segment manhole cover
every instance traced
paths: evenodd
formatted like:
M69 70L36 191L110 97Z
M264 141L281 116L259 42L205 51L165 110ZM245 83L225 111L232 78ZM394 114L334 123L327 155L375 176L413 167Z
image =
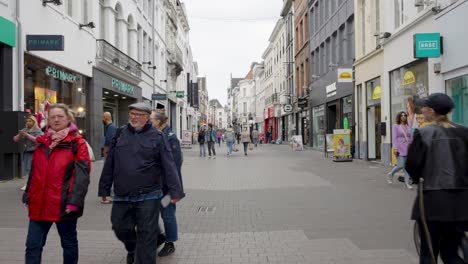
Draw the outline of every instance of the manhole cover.
M200 206L198 209L198 214L202 214L202 213L204 214L211 213L211 214L215 212L216 208L215 206Z

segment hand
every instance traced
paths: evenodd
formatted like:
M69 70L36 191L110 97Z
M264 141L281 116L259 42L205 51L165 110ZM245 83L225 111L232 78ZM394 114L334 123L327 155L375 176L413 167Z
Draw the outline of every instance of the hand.
M172 200L171 198L171 203L175 203L174 204L180 201L182 199L180 198L173 198Z
M68 214L73 211L69 209L67 209L66 208L65 213Z
M23 138L27 136L27 133L23 131L20 131L19 133L20 137L22 137Z
M396 149L394 149L393 152L395 155L396 156L398 156L398 150Z

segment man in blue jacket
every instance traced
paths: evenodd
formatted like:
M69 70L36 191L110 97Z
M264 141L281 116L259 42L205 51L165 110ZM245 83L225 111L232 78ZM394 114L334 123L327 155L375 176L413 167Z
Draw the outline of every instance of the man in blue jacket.
M212 124L210 124L212 123L208 124L208 129L205 133L205 140L208 145L209 158L211 158L211 153L213 153L213 157L214 159L216 158L215 145L217 141L217 133Z
M158 224L161 200L163 193L163 185L167 185L167 191L170 195L173 203L177 202L185 196L180 181L178 170L173 158L172 151L167 139L162 132L154 128L150 120L151 107L144 103L137 103L129 106L129 123L117 131L109 150L100 179L98 196L102 197L110 195L110 190L113 183L115 193L111 215L112 228L118 239L122 241L127 251L127 264L156 264L157 237L159 232Z
M176 135L171 130L170 126L167 124L168 118L166 115L164 110L153 110L151 116L151 120L154 126L165 134L168 139L169 145L172 151L175 162L177 167L179 179L182 185L181 168L183 160L180 143ZM176 216L176 207L175 203L170 203L165 208L164 205L161 209L161 216L163 220L164 224L165 234L165 244L162 250L158 254L159 257L163 257L171 255L175 250L174 242L178 240L178 232ZM167 192L168 188L164 184L163 189L164 195L169 195Z

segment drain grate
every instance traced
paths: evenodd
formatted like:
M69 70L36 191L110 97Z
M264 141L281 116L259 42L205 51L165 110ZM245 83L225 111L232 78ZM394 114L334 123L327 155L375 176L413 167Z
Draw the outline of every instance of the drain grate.
M200 214L209 214L207 213L213 214L215 212L216 208L215 206L200 206L197 213Z

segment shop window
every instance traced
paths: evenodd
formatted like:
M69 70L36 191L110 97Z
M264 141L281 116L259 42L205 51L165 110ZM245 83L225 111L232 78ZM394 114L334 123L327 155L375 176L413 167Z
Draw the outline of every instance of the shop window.
M391 121L395 120L397 114L401 111L407 112L409 125L414 129L419 127L424 121L419 109L415 106L414 99L425 97L428 95L428 66L427 59L423 61L419 61L402 67L389 73L390 74L391 96L390 94L391 102Z
M313 109L312 132L313 148L317 149L322 150L324 149L325 129L325 109L324 105L320 105L322 106L314 107Z
M51 104L59 103L63 103L69 106L74 113L77 125L84 134L86 111L86 98L85 94L88 86L88 78L84 76L35 57L25 54L25 63L24 95L24 109L32 114L36 116L41 127L46 126L47 111Z
M357 85L357 98L358 118L357 122L358 128L358 150L359 154L358 154L360 159L365 159L364 150L360 148L363 144L364 139L363 136L363 125L364 119L362 101L363 93L362 84Z
M447 93L451 97L454 102L454 108L451 114L451 118L453 122L466 126L468 126L468 74L463 76L446 81Z

